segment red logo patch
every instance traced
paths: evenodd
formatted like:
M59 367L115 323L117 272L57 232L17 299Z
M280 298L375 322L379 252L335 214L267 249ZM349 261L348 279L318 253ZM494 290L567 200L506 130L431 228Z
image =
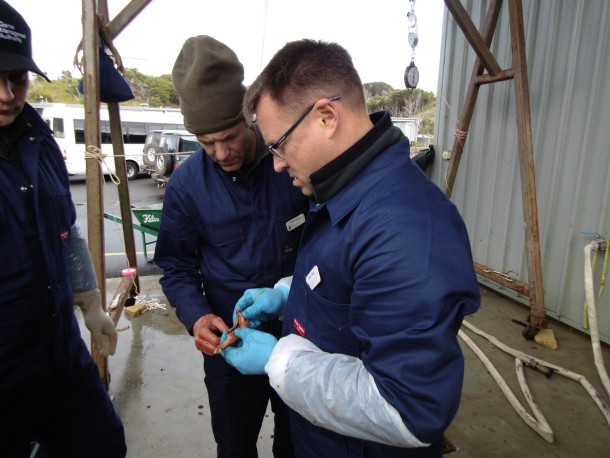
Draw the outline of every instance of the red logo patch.
M296 318L294 318L293 323L293 325L297 330L302 337L306 337L306 328L303 326L301 324Z
M65 241L69 239L70 238L70 234L69 231L65 231L60 233L60 239L63 241Z

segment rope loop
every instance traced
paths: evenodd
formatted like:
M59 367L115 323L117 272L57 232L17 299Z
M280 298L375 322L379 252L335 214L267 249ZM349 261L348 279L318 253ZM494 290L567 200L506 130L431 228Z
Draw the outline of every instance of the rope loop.
M110 178L115 185L119 185L121 181L118 176L111 171L108 165L104 159L108 156L102 152L100 148L94 145L87 145L85 153L85 159L95 159L100 165L103 170L104 166L108 170Z
M456 138L463 142L465 142L467 138L468 134L468 131L464 131L457 129L455 134Z
M145 304L147 310L153 310L155 309L166 310L166 304L161 303L157 298L147 299L145 295L139 295L135 297L135 305L141 304Z

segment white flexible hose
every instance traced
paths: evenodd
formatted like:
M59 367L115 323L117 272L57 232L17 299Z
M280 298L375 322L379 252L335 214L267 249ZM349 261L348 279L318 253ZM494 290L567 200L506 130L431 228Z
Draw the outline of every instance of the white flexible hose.
M548 442L552 443L554 439L553 431L535 402L524 377L518 376L520 385L527 402L533 411L535 418L527 412L523 406L518 400L503 378L493 364L474 342L462 330L458 330L458 335L470 348L480 360L494 379L505 396L517 414L521 417L523 421ZM522 362L516 358L515 360L517 373L522 372Z
M591 252L595 246L598 246L597 242L593 242L586 245L584 249L585 260L584 269L584 284L587 303L587 310L591 340L595 364L600 378L607 393L610 397L610 380L606 371L602 355L598 329L593 278L591 259Z
M553 370L558 374L579 382L591 397L605 417L607 423L610 425L610 408L605 402L597 391L584 375L578 374L564 368L543 360L534 357L530 355L507 346L496 338L486 333L464 319L463 326L478 335L486 339L496 347L520 360L526 365L533 366L537 364Z

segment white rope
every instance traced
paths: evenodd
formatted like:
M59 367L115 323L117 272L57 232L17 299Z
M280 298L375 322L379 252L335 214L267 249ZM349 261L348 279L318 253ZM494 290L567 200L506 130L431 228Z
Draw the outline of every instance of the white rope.
M166 304L161 303L157 298L147 299L145 295L139 295L135 297L135 305L139 305L142 304L146 305L146 310L153 310L157 309L166 310Z
M85 159L93 159L97 160L103 170L104 166L105 166L109 173L111 179L115 185L120 185L120 180L117 175L112 172L108 165L105 161L107 155L102 152L97 146L93 145L87 145L85 153Z

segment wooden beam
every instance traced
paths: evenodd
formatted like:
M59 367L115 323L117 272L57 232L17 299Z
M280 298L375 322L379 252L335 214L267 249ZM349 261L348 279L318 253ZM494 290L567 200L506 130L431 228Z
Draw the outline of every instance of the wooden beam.
M475 84L480 85L488 84L514 79L514 73L513 69L508 69L502 71L494 76L486 74L477 76L475 80Z
M86 151L93 154L101 152L99 102L99 45L98 22L95 0L82 0L83 52L85 129L85 143ZM98 287L101 293L102 308L106 310L105 303L106 290L105 277L105 256L103 226L103 177L100 164L95 158L87 157L86 162L88 240L89 247L96 272ZM98 366L99 374L107 387L109 383L109 376L107 358L100 355L95 346L91 344L92 356Z
M520 171L525 229L525 243L528 271L528 279L530 286L530 325L535 329L546 328L546 312L544 304L544 294L537 207L535 171L531 125L530 102L523 19L522 0L508 0L509 10L511 37L516 99L519 154L520 162Z
M126 169L126 164L120 115L119 103L108 103L108 108L116 173L119 180L117 187L122 220L123 235L128 263L129 267L137 268L137 262L135 238L132 215L130 203L130 197ZM135 278L136 287L139 289L139 276Z
M107 29L107 33L112 40L123 31L123 30L152 0L131 0L110 22Z
M109 315L116 326L126 305L133 305L135 293L135 284L132 279L135 277L127 276L122 278L112 299L109 305Z
M495 58L489 49L490 45L481 35L472 21L468 13L458 0L445 0L445 3L457 24L464 33L465 37L469 42L483 65L492 76L500 72L501 69Z
M488 279L522 295L528 297L530 296L530 287L528 284L510 277L510 275L499 272L492 269L479 263L474 263L476 273Z

